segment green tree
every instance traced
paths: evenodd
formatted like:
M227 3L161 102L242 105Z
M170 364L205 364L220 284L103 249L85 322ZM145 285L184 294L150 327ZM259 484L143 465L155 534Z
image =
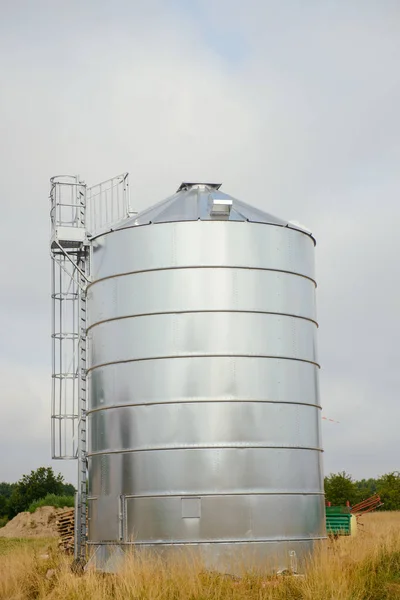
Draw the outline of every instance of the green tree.
M324 483L326 501L330 501L333 506L340 506L345 505L348 500L351 505L354 504L358 501L359 495L356 483L353 481L352 477L344 472L335 474L331 474L325 478Z
M66 496L75 496L76 491L75 487L71 484L63 484L63 490L62 494Z
M377 480L372 478L367 479L363 479L355 482L356 486L358 490L358 501L360 502L369 498L377 493Z
M31 471L30 475L24 475L14 488L9 501L8 516L12 518L21 511L26 511L32 502L43 498L48 494L62 495L64 488L64 480L62 474L55 475L51 467L40 467L35 471Z
M3 495L0 495L0 518L6 516L8 513L8 502L7 498Z
M384 505L383 510L400 510L400 472L393 472L381 476L377 481L377 491Z
M0 482L0 496L4 496L7 500L11 495L16 485L15 483Z

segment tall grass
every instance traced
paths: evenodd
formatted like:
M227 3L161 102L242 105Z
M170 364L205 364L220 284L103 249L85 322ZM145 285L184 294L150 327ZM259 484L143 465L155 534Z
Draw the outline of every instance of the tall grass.
M34 513L39 507L49 506L57 508L72 507L74 506L74 498L71 496L59 496L55 494L47 494L45 498L32 502L28 509L29 513Z
M343 538L323 544L308 565L303 575L298 577L257 575L249 573L239 580L206 571L198 560L172 560L166 563L152 556L137 555L133 553L127 556L123 570L117 575L102 575L90 570L80 576L71 572L71 559L59 554L55 542L43 546L7 541L0 560L0 600L148 600L353 600L400 600L400 513L381 513L364 517L364 527L359 528L357 536L350 538Z

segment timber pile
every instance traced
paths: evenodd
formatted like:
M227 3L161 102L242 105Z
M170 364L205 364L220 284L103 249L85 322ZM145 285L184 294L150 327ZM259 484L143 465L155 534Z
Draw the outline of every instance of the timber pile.
M58 544L60 549L64 551L69 554L72 554L74 551L74 525L75 509L71 508L66 510L59 514L56 523L57 532L60 539ZM86 526L88 525L88 521L86 521Z
M57 531L60 537L59 544L59 548L68 553L73 553L74 549L74 508L65 511L58 516L56 523Z

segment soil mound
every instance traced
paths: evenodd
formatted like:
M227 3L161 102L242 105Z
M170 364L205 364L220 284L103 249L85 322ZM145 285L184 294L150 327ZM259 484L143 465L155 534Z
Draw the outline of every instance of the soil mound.
M66 510L66 508L57 508L45 506L37 509L34 513L24 512L20 513L0 529L0 537L13 538L48 537L58 537L58 533L56 524L57 516Z

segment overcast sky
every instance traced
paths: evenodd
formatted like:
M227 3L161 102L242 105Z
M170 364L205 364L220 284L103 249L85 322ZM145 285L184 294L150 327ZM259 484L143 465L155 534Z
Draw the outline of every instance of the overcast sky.
M400 173L400 3L396 0L249 0L245 3L234 0L0 0L0 196L1 202L0 391L0 480L12 481L46 463L74 480L76 465L50 461L50 331L49 178L57 173L79 174L90 184L129 170L135 209L140 210L174 192L182 180L221 181L224 191L276 215L306 224L316 236L322 413L341 423L322 422L325 472L345 470L358 479L400 469L399 269Z

